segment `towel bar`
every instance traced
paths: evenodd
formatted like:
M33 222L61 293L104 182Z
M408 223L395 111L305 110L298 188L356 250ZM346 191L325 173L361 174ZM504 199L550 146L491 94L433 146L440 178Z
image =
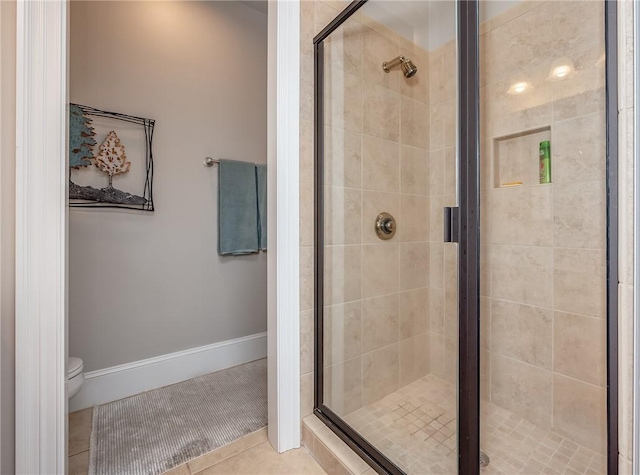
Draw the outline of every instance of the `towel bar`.
M211 167L215 164L217 163L217 164L221 163L219 159L215 159L211 157L206 157L203 162L203 165L207 167Z

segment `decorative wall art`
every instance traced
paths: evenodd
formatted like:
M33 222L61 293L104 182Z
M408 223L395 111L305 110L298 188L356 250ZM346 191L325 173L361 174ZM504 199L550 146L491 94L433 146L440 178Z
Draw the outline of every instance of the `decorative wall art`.
M155 120L104 111L77 104L70 104L69 131L69 158L70 176L69 191L70 207L93 207L122 208L149 211L155 210L152 199L153 171L152 143ZM129 191L136 188L140 190L139 194ZM98 151L93 151L100 140Z

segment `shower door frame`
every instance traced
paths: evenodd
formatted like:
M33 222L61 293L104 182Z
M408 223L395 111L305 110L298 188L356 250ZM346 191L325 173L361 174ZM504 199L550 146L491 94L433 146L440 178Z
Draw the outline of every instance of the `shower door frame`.
M456 22L458 55L458 175L457 179L459 219L458 235L451 240L458 243L459 308L457 437L458 447L458 474L463 475L479 474L480 468L480 224L479 149L480 145L479 74L479 0L457 0ZM378 471L395 475L405 474L394 463L324 404L323 349L324 263L324 41L369 0L354 0L314 38L314 186L314 345L314 414L371 466ZM616 0L602 0L605 12L606 92L606 287L607 429L607 474L618 474L618 187L618 120L617 5Z

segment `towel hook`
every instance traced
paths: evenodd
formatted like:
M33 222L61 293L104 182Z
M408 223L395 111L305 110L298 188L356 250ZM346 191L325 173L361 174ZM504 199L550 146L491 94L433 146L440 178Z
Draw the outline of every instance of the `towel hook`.
M203 165L206 167L212 167L215 163L219 163L219 160L211 157L206 157L203 162Z

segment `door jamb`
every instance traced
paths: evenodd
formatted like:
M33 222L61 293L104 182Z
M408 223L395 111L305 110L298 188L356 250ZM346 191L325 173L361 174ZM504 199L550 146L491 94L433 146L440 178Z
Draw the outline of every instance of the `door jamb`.
M67 473L67 399L66 395L67 325L67 166L68 2L64 0L34 0L17 3L16 178L16 464L16 473ZM299 166L299 54L300 6L298 1L282 2L271 0L269 4L268 66L268 165L269 240L271 249L268 254L268 325L269 441L280 452L300 446L299 301Z

